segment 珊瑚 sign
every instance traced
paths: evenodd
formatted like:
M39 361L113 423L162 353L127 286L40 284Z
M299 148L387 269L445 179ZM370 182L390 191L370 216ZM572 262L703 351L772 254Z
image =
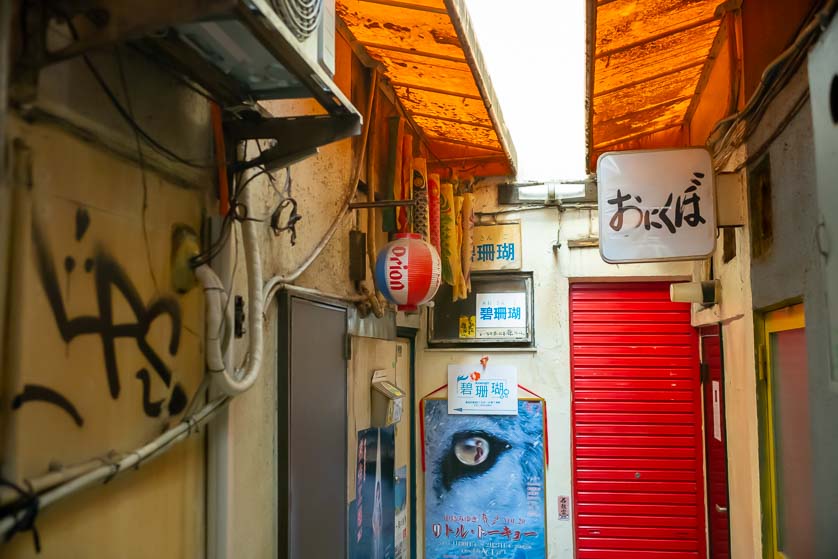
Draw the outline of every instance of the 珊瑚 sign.
M474 239L472 253L472 271L501 270L521 269L521 223L503 223L490 225L474 226Z
M613 152L599 156L597 168L600 244L601 255L606 262L614 263L704 259L714 251L716 230L714 173L710 153L704 148L681 149Z

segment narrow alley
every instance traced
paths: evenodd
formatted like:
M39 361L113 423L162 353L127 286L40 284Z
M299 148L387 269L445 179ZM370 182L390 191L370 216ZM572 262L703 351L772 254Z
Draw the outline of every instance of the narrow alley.
M0 0L0 557L80 559L838 559L838 0L84 0Z

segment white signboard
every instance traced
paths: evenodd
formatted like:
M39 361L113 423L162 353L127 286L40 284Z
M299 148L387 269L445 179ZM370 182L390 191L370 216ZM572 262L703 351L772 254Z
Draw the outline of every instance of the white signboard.
M527 294L523 292L505 292L501 293L476 293L476 338L521 338L526 337L527 314L526 301Z
M479 363L475 365L457 365L453 364L448 366L448 414L495 415L517 415L518 409L517 369L513 367L488 365L485 368Z
M643 262L674 260L698 260L708 257L714 251L716 230L714 173L710 153L704 148L610 152L599 157L597 166L600 248L603 259L610 263Z
M818 193L818 204L822 220L817 232L818 247L823 255L826 296L829 311L832 382L838 384L838 216L838 140L838 105L835 101L838 96L838 19L834 19L809 55L809 74L812 118L814 134L816 174Z

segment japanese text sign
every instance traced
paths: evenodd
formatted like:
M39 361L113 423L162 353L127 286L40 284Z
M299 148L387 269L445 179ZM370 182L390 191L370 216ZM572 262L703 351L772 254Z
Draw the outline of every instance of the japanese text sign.
M448 366L448 414L504 415L516 415L518 411L517 369L509 366L479 365L457 365L453 364Z
M613 263L704 259L714 251L716 233L714 172L710 153L704 148L615 152L603 154L598 160L597 169L600 239L600 254L606 262Z
M474 227L474 239L472 253L472 271L500 270L521 269L521 227L520 223L506 223Z
M484 328L521 328L526 326L527 313L526 304L526 292L504 292L500 293L476 293L476 305L477 309L476 324L477 329Z

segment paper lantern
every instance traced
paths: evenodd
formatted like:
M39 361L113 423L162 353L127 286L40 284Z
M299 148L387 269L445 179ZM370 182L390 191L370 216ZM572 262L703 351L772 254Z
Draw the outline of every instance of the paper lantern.
M388 300L396 304L401 311L415 311L418 305L425 304L434 297L440 285L441 267L440 258L433 246L423 240L420 235L413 233L395 234L395 240L385 245L378 254L375 271L377 287Z

